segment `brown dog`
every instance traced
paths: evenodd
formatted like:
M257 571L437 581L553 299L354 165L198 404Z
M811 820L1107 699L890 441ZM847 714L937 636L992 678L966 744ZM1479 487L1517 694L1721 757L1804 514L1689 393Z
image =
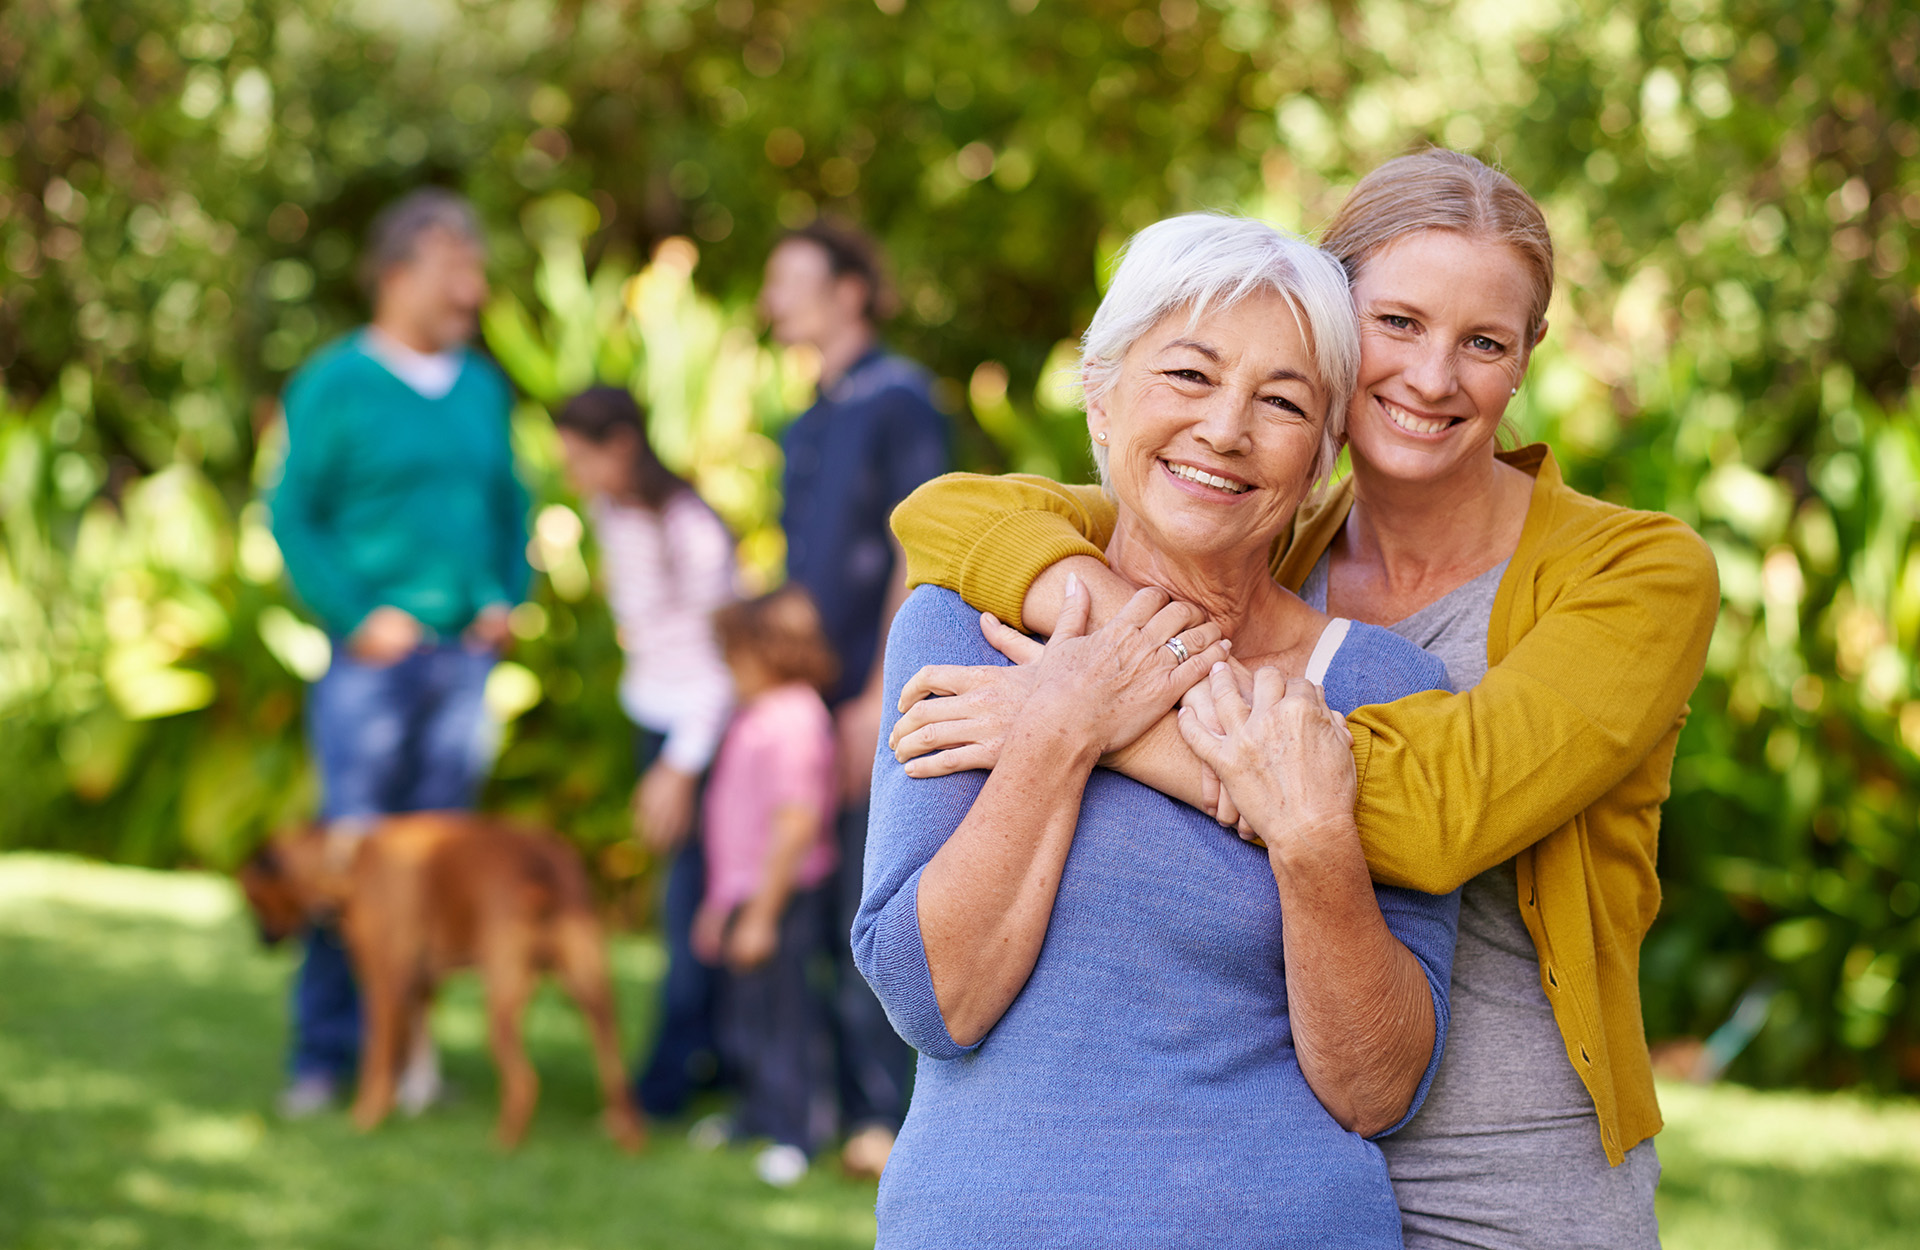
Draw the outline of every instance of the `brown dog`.
M462 811L381 817L365 837L328 836L317 825L275 837L240 870L240 881L267 940L282 938L313 921L337 917L363 998L364 1020L358 1090L351 1114L361 1130L377 1127L395 1104L397 1075L405 1057L425 1053L426 1012L436 985L452 970L473 965L485 981L491 1047L502 1085L497 1137L508 1148L521 1141L534 1109L539 1081L524 1051L520 1021L542 970L553 969L585 1015L606 1100L605 1125L618 1144L630 1152L642 1147L645 1132L629 1101L615 1033L613 1002L604 939L578 852L556 834L513 826Z

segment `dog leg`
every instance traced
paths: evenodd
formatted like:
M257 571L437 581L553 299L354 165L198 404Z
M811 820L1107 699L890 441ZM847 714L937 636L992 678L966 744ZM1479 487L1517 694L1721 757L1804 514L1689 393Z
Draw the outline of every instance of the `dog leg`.
M524 1013L536 981L532 953L523 941L505 941L495 944L482 960L482 971L485 976L491 1050L500 1076L501 1106L495 1134L501 1146L510 1149L519 1144L533 1115L538 1093L538 1077L524 1050L521 1028Z
M400 1109L410 1117L417 1117L441 1098L444 1088L437 1050L429 1029L431 992L421 991L415 995L409 1028L409 1048L406 1066L399 1078L396 1097Z
M395 1092L395 1071L401 1057L405 1041L404 976L400 969L362 959L363 1033L358 1089L352 1111L353 1122L364 1132L377 1127L392 1110Z
M645 1146L645 1128L633 1109L618 1045L613 996L602 932L591 914L563 915L555 924L556 967L565 988L576 1001L586 1020L606 1103L603 1120L607 1130L621 1149L633 1154Z

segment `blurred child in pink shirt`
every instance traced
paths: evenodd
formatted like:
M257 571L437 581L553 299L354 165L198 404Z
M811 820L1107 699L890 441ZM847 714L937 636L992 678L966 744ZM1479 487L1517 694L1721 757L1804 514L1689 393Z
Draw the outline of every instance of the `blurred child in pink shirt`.
M837 861L832 831L837 793L834 722L819 692L835 677L836 662L823 634L817 610L802 589L791 585L764 597L722 608L714 617L720 643L734 681L738 710L720 745L704 800L707 891L693 925L693 952L711 964L726 963L717 1022L722 1053L741 1083L734 1136L772 1138L755 1163L762 1180L789 1185L805 1174L813 1142L809 1122L813 1091L812 1044L824 1021L807 977L807 964L824 946L828 883Z

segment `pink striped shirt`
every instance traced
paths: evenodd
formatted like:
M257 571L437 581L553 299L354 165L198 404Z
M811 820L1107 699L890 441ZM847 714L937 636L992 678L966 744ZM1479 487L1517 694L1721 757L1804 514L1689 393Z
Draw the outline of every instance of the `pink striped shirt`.
M635 723L667 735L661 758L689 774L703 771L711 760L732 704L732 683L712 627L713 612L736 599L733 540L724 523L690 490L672 496L657 514L639 506L595 499L592 511L608 601L617 624L626 663L619 690L623 708Z

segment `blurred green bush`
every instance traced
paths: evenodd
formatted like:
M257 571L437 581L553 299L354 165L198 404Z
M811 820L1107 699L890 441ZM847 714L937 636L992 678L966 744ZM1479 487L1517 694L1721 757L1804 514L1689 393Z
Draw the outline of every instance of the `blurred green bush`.
M1919 259L1920 15L1889 0L1470 3L1055 0L427 0L399 7L334 0L17 0L0 12L0 736L0 845L62 846L141 863L226 862L313 798L299 737L300 678L326 663L325 642L290 603L255 494L277 463L275 393L292 366L363 315L350 280L356 239L378 204L424 180L462 187L491 222L498 294L486 340L527 395L515 436L539 499L533 552L544 571L490 696L511 722L489 801L553 818L591 846L614 878L645 870L620 839L630 778L611 623L590 588L591 542L558 484L542 404L591 378L630 383L653 403L665 446L737 527L751 569L778 576L776 430L807 391L805 366L762 348L745 305L773 232L824 211L861 217L888 240L902 300L895 341L932 365L963 427L962 462L1079 475L1087 468L1066 365L1112 251L1127 232L1173 209L1238 208L1311 231L1366 167L1429 140L1499 159L1542 199L1556 232L1561 280L1549 336L1514 413L1527 437L1548 437L1581 487L1695 523L1719 552L1726 602L1668 802L1661 865L1669 891L1642 978L1651 1034L1706 1033L1749 992L1768 1009L1735 1073L1756 1080L1920 1084L1920 1006L1907 989L1920 954L1920 705L1913 667L1920 631Z

